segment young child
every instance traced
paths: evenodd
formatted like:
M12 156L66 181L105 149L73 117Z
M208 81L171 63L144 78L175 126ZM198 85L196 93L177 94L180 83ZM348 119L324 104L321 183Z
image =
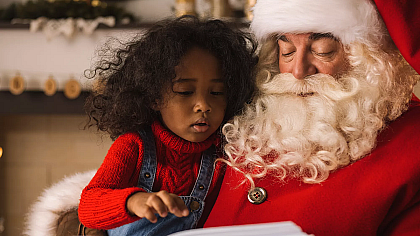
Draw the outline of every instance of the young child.
M125 48L116 51L114 60L104 60L94 71L99 80L98 90L87 99L86 108L90 119L89 124L109 133L114 142L96 174L82 193L78 211L81 223L88 228L106 229L109 235L164 235L183 230L202 226L215 202L222 179L222 168L213 162L221 153L214 148L220 143L219 132L220 126L243 108L244 104L249 100L254 89L253 69L257 61L255 54L256 44L249 35L229 28L226 24L218 20L201 21L194 17L187 16L172 20L166 20L157 24Z

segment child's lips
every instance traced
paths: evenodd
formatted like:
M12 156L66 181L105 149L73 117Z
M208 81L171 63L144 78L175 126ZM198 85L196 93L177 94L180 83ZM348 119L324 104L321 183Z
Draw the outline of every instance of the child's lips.
M197 132L205 132L209 129L209 125L200 125L197 124L193 125L194 130Z
M193 129L197 132L205 132L209 129L209 125L207 119L202 118L198 120L192 125Z

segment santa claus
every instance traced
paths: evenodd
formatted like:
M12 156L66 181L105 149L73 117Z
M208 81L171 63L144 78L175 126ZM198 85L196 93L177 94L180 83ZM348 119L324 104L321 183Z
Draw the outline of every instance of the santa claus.
M380 1L376 4L369 0L258 0L254 8L254 17L251 28L261 44L260 58L257 81L258 92L245 111L222 128L227 142L225 147L228 169L216 203L206 223L206 227L215 226L283 221L294 221L306 232L321 235L420 235L420 103L411 93L419 75L412 67L419 69L419 62L413 38L419 38L419 20L410 21L411 15L401 14L402 9L410 12L420 8L405 1ZM413 32L407 31L408 22L415 25ZM407 27L394 29L398 24L394 20ZM401 38L400 29L407 36ZM395 12L393 18L386 12ZM403 53L412 66L405 59Z

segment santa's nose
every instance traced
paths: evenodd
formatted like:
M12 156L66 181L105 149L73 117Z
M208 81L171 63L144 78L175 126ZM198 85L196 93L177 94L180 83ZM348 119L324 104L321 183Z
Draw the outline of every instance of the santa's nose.
M296 54L294 58L292 64L293 62L292 67L290 73L292 73L295 78L301 80L299 79L303 79L306 77L317 73L316 67L315 66L311 61L310 55L309 55L305 52L296 52Z

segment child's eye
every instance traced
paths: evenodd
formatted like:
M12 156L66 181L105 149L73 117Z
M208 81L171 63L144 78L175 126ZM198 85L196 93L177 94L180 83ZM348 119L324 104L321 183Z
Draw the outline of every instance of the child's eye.
M193 92L191 91L181 91L183 92L179 91L173 91L176 93L181 95L186 96L193 94Z
M212 95L224 95L224 92L219 92L213 91L215 92L211 92Z

